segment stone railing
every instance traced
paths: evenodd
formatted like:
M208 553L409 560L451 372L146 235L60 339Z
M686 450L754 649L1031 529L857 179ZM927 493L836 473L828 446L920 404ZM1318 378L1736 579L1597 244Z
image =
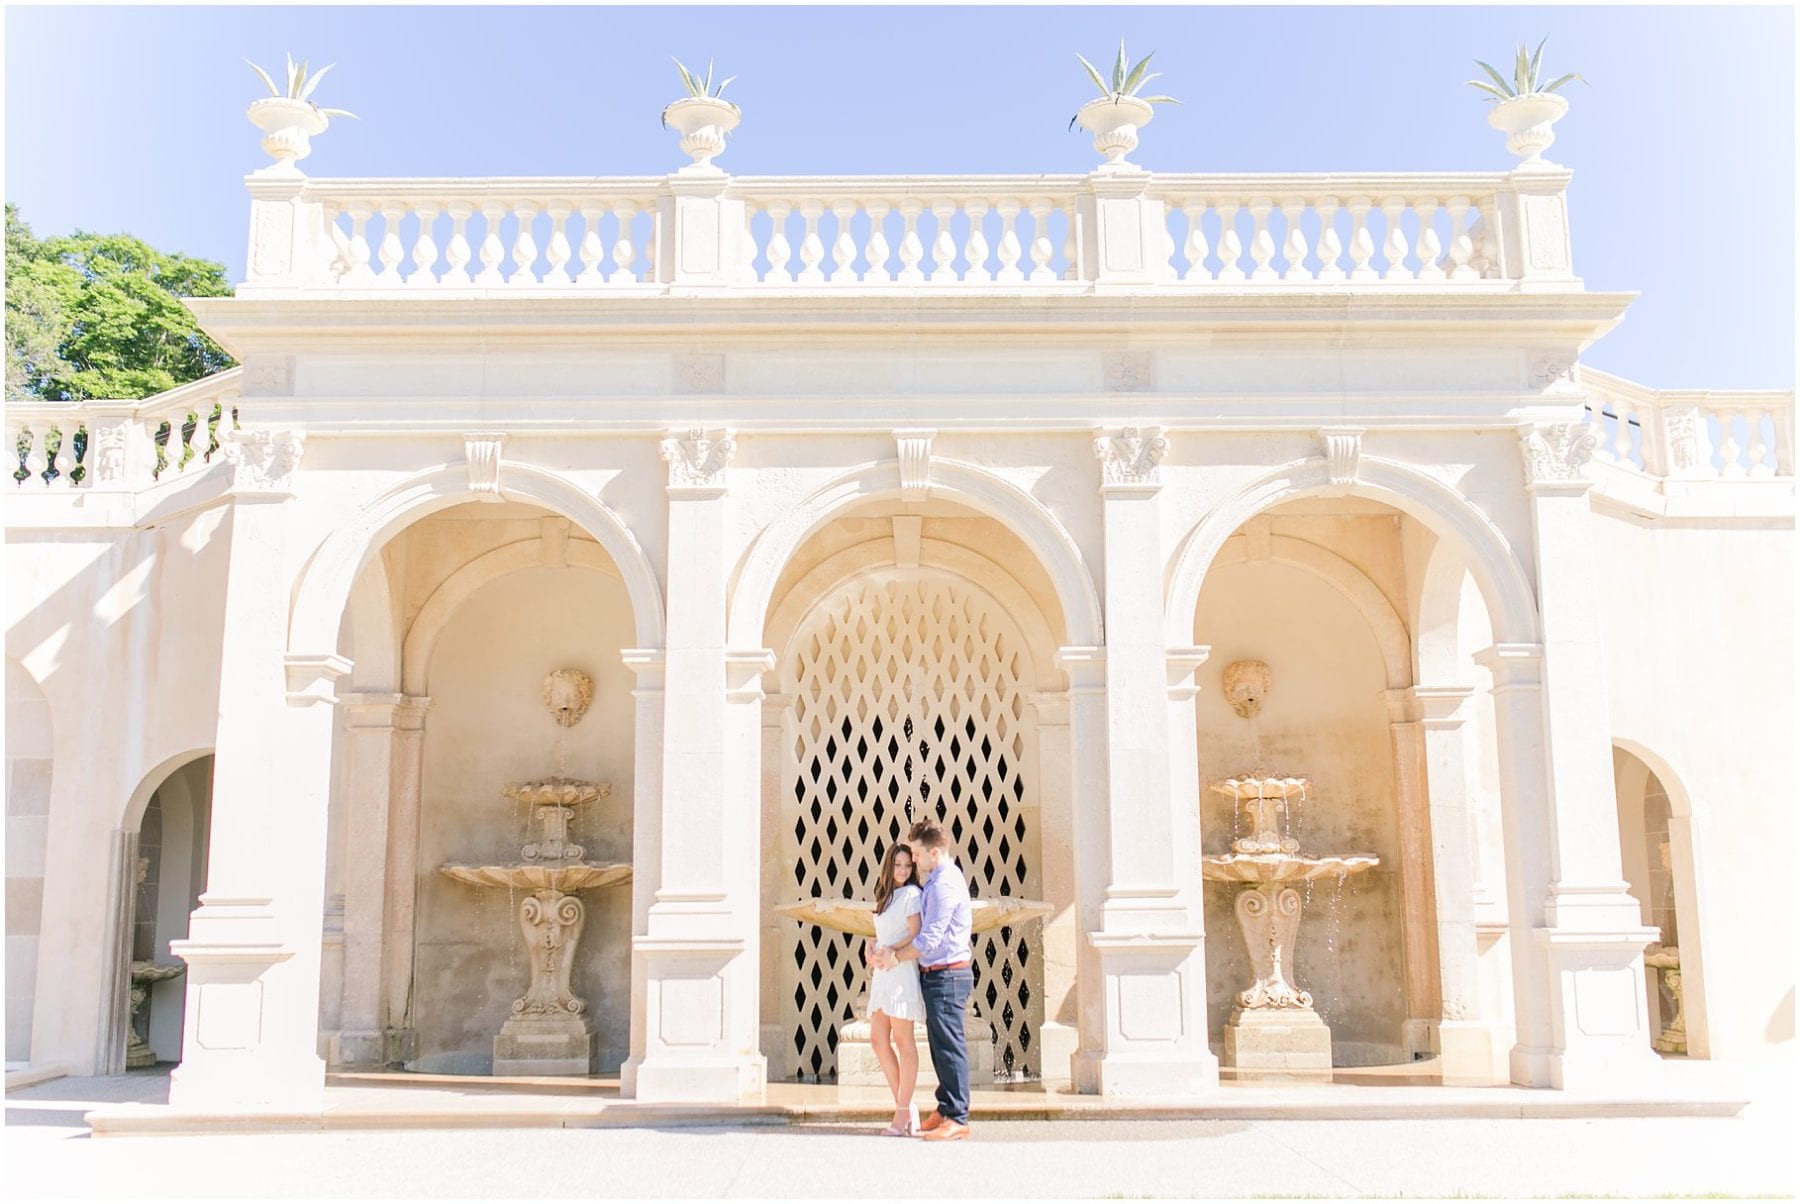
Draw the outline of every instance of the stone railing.
M198 472L219 458L221 436L237 424L242 371L234 368L140 401L103 400L6 406L6 429L16 489L142 489Z
M1793 394L1779 391L1655 390L1591 368L1583 368L1581 382L1589 396L1588 419L1599 431L1598 457L1657 477L1678 480L1793 478Z
M239 295L456 292L685 293L693 290L956 289L1084 291L1094 288L1297 290L1381 287L1563 291L1581 288L1571 263L1566 207L1567 170L1458 174L1158 175L1147 172L1052 176L736 177L713 173L613 179L343 180L253 176L249 269Z

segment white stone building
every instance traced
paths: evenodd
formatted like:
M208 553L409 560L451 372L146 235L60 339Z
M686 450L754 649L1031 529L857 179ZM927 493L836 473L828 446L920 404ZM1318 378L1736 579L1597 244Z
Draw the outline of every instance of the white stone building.
M1308 889L1294 975L1313 995L1340 1065L1435 1057L1447 1080L1606 1089L1650 1074L1676 1020L1670 973L1645 966L1646 949L1677 948L1687 1057L1752 1058L1792 1039L1794 937L1787 875L1744 869L1793 844L1792 394L1655 391L1581 366L1633 298L1585 290L1571 255L1568 170L1533 157L1509 173L1224 176L1147 173L1121 160L1083 176L742 178L698 162L664 178L325 181L298 172L305 137L275 131L276 164L251 176L248 277L234 297L190 304L241 367L146 400L8 410L18 465L7 508L7 1058L94 1074L124 1065L131 962L186 963L186 975L151 986L142 1024L183 1108L316 1100L328 1065L484 1073L523 976L515 896L450 880L438 866L515 855L526 820L501 789L555 773L612 785L575 823L592 857L632 866L629 884L590 891L573 984L595 1028L594 1065L644 1100L754 1100L769 1080L829 1078L857 985L850 942L773 911L805 895L864 895L882 846L922 807L945 815L979 893L1046 900L1049 917L978 941L979 999L1000 1073L1125 1097L1202 1093L1217 1085L1226 1024L1252 965L1227 886L1201 877L1240 822L1211 784L1260 768L1311 779L1288 823L1303 852L1376 854L1375 870ZM564 667L592 678L592 707L567 728L546 716L540 683ZM1240 717L1220 686L1224 666L1254 659L1271 670L1259 711Z

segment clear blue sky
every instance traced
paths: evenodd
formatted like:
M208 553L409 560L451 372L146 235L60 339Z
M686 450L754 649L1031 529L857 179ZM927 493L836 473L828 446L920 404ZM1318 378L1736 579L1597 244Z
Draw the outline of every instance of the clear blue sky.
M248 209L240 178L265 161L242 109L263 90L241 56L276 70L285 51L338 65L314 99L359 113L316 140L305 171L332 176L663 174L685 161L657 122L661 107L679 94L670 54L693 64L716 58L746 116L721 164L736 173L1081 172L1095 161L1087 140L1064 125L1090 89L1073 55L1108 56L1122 34L1136 56L1155 48L1164 89L1185 103L1160 109L1135 158L1150 168L1174 171L1460 170L1505 168L1511 161L1468 79L1476 56L1503 62L1517 40L1550 35L1547 67L1584 73L1550 156L1576 169L1571 202L1576 267L1592 289L1641 291L1623 326L1591 351L1588 362L1658 387L1785 388L1794 386L1794 17L1791 8L1510 7L962 8L510 8L444 7L69 8L6 11L6 194L39 233L128 230L161 247L219 259L241 277Z

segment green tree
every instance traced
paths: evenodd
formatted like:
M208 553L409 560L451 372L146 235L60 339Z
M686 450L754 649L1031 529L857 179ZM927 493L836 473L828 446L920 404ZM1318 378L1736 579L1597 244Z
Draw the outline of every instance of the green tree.
M139 399L231 366L234 361L202 333L180 297L230 295L231 289L221 263L158 251L132 236L83 233L38 241L10 203L6 207L7 399Z

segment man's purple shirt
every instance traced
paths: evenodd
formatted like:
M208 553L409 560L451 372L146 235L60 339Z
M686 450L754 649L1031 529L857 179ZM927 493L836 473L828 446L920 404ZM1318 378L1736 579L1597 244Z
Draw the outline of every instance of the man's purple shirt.
M923 887L920 931L913 941L921 967L971 960L971 904L966 879L954 861L946 859L926 880Z

